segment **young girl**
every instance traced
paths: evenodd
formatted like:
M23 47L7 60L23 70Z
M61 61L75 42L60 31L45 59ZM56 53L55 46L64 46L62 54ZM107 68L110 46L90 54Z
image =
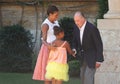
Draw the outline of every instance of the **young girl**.
M56 36L56 40L52 42L51 46L52 45L53 46L48 47L50 48L49 58L48 59L48 63L46 69L46 76L45 74L46 79L51 80L52 80L52 84L62 84L62 81L68 81L69 77L68 75L68 71L67 56L67 52L70 54L74 56L74 52L72 51L68 42L66 41L64 41L62 40L64 36L64 32L62 28L60 28L57 26L56 26L52 29L54 29L54 35Z

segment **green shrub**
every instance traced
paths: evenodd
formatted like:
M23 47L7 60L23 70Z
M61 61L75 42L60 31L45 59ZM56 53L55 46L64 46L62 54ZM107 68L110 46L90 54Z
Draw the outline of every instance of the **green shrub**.
M69 75L72 76L80 76L80 62L77 60L73 60L68 62L69 68Z
M108 8L108 0L97 0L99 5L99 13L97 18L103 19L103 16L106 12L107 14Z
M14 25L12 26L7 26L0 29L0 71L9 72L26 72L31 71L32 67L32 61L33 47L33 43L32 41L33 37L31 33L23 28L22 26L18 25Z
M103 19L104 18L104 14L107 13L108 9L108 0L97 0L98 2L99 8L97 17L95 19L96 21L94 23L97 27L97 19Z
M65 33L64 40L66 40L71 44L72 44L72 40L73 34L72 36L73 30L74 22L73 18L67 17L63 17L63 18L59 20L59 23L62 28L63 28Z
M65 33L64 40L68 41L70 44L71 45L72 45L73 31L74 22L73 18L68 17L64 17L59 20L60 27L62 27L63 28ZM72 57L73 56L68 55L68 61L72 60L76 59Z

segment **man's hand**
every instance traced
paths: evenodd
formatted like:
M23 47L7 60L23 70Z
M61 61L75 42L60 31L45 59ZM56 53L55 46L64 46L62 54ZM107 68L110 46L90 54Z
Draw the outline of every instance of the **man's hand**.
M100 67L101 65L101 63L97 62L96 61L96 66L95 64L96 69Z

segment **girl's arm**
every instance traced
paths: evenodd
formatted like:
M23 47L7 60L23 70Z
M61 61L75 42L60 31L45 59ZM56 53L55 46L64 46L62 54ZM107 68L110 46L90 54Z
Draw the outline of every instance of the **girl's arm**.
M71 50L73 49L70 48L70 45L67 41L65 45L67 51L69 54L74 56L75 58L75 52Z

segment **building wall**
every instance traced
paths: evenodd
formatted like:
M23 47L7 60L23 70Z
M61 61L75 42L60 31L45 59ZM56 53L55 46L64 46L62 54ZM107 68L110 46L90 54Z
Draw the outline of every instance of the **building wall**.
M16 3L0 3L1 17L0 22L3 22L0 24L4 26L9 25L21 23L24 27L32 32L34 36L37 40L34 50L35 48L36 53L38 53L40 46L39 48L40 44L40 31L41 27L40 26L42 22L45 18L46 16L47 18L46 14L46 10L49 4L53 4L57 6L59 8L60 12L59 19L63 17L73 17L74 13L77 11L82 11L90 22L94 23L98 12L98 5L97 1L85 1L80 0L81 1L70 2L72 1L58 1L48 2L50 3L46 2L45 2L35 7L35 6L30 5L28 6L29 5L24 5Z

